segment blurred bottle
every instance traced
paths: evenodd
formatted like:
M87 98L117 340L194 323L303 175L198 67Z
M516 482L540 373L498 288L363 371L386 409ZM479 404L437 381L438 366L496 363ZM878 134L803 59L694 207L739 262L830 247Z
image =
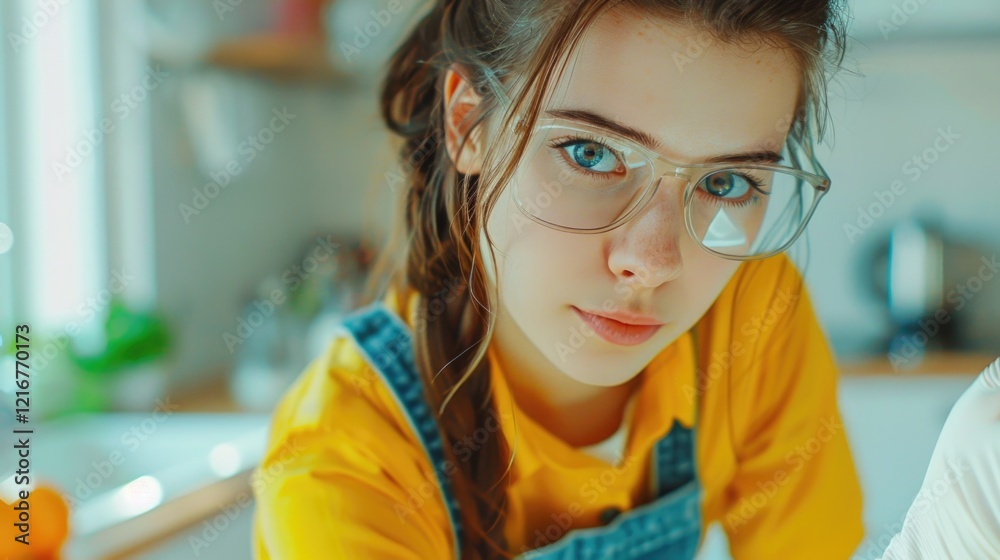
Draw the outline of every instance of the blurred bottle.
M905 365L915 365L922 361L928 349L939 349L945 347L942 326L936 325L931 329L925 328L934 321L934 315L943 303L943 265L944 241L939 233L914 219L909 219L895 225L891 231L888 249L888 283L887 296L890 316L896 328L889 341L889 353L905 357Z
M231 381L231 391L236 401L246 409L268 411L274 406L287 388L311 361L325 350L334 335L334 328L343 315L357 306L371 255L358 239L322 234L311 239L294 265L281 272L269 275L257 287L256 298L245 305L240 322L248 335L236 346L236 364ZM282 294L281 302L274 301L273 294Z

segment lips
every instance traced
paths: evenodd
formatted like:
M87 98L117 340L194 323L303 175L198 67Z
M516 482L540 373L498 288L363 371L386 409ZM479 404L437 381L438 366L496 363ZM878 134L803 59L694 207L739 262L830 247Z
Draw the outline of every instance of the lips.
M629 316L622 314L615 314L616 318L612 318L581 310L573 305L573 309L584 322L599 336L605 340L612 343L625 346L631 346L641 344L656 334L663 324L649 317ZM629 322L624 322L626 317Z

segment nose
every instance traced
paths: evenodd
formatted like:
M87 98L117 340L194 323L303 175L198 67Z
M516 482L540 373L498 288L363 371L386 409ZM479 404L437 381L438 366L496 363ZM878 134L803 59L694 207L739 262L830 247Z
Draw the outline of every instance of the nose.
M651 198L641 211L620 227L612 230L608 250L608 266L619 280L649 288L653 288L677 278L683 269L683 260L681 250L681 241L684 234L683 197L685 181L677 179L669 180L665 177L659 179Z

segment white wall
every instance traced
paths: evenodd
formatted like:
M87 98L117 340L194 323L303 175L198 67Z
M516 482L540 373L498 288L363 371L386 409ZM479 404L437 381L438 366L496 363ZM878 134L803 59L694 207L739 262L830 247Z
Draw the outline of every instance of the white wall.
M881 306L868 286L871 264L866 258L873 244L882 241L894 222L909 216L925 216L938 220L956 236L981 244L982 256L1000 251L1000 194L992 165L997 161L1000 145L997 135L1000 119L1000 37L991 40L873 41L866 46L855 43L847 63L861 72L863 76L842 75L831 87L831 112L835 142L819 154L834 182L830 194L823 199L809 230L810 262L807 271L819 316L836 341L879 335L887 326ZM933 146L941 128L961 136L915 179L914 165L903 166ZM875 193L889 190L897 179L906 187L870 225L860 219L860 211L880 202ZM987 284L977 303L995 305L999 286ZM845 229L846 225L869 225L852 235ZM995 319L992 323L994 333L1000 330Z
M184 121L180 92L165 90L154 110L154 164L157 279L161 304L178 330L178 355L174 368L180 384L207 367L226 363L232 358L221 337L224 331L234 332L242 304L254 297L253 288L266 274L284 270L300 258L299 252L316 234L331 232L351 233L363 231L367 224L379 224L362 211L374 176L385 172L374 162L389 159L385 134L375 126L375 107L372 96L299 84L273 84L256 78L222 75L213 77L213 88L224 88L219 100L220 112L240 103L234 125L218 129L229 130L217 146L233 146L268 125L272 109L286 107L295 117L250 162L247 155L234 154L242 170L199 214L183 217L179 204L194 206L193 188L203 192L211 173L225 169L225 164L210 165L207 172L199 169L199 154ZM168 86L183 89L183 81L201 79L184 77Z

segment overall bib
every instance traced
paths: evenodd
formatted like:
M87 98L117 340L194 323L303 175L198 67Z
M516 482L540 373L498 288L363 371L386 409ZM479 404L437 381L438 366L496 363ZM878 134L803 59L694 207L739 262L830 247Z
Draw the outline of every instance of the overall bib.
M604 526L572 529L557 541L524 553L519 558L526 560L598 559L619 560L692 560L695 556L701 533L701 505L702 491L695 466L695 433L675 420L671 430L653 446L651 470L654 500L625 512L612 509L603 511L601 517L610 521ZM367 362L390 390L434 466L442 495L451 521L455 542L456 557L460 559L462 532L458 506L446 470L446 458L439 429L424 396L422 382L414 364L410 330L400 317L377 301L351 313L342 320L342 325L357 344Z

